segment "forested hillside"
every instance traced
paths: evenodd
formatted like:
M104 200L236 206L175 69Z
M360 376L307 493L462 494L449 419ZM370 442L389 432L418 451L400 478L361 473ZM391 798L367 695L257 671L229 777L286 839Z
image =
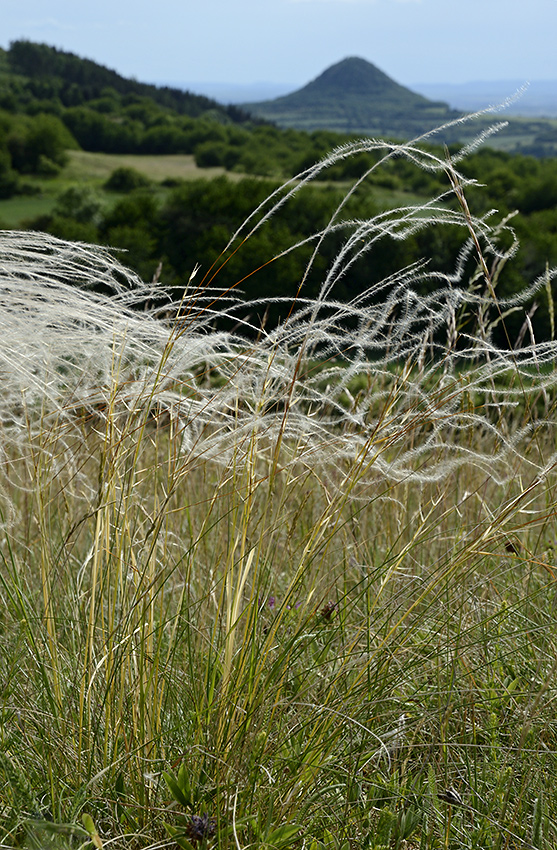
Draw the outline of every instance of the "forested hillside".
M3 72L19 78L19 86L14 86L14 94L20 93L23 101L36 99L48 101L58 101L64 106L76 106L91 102L115 92L122 96L134 95L149 99L160 106L189 117L198 117L210 110L235 122L245 121L248 117L246 113L234 106L223 106L210 98L174 88L156 86L123 77L116 72L92 61L46 45L23 40L11 43L8 51L4 53Z
M0 52L0 197L7 197L22 190L19 174L55 175L66 162L65 151L74 147L110 153L150 153L155 154L194 153L201 144L230 138L250 121L248 114L234 106L225 107L208 98L171 88L149 85L126 79L116 73L93 62L48 46L25 41L11 43L9 50Z

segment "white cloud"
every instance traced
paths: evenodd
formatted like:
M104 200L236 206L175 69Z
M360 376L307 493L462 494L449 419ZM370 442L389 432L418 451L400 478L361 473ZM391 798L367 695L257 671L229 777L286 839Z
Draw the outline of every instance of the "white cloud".
M43 30L48 29L68 31L76 29L76 26L67 22L51 17L42 18L30 19L21 21L22 26L32 29L38 29Z

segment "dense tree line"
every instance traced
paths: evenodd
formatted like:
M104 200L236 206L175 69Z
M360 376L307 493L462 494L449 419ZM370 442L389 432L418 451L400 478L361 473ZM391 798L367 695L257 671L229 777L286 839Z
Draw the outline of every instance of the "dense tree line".
M78 147L75 140L63 122L55 115L43 113L34 116L24 115L12 115L0 109L0 198L7 198L18 192L26 191L26 183L20 179L22 175L31 174L46 176L56 175L67 161L67 150Z
M53 214L28 223L34 228L48 231L60 237L107 244L125 251L121 260L135 268L144 279L151 279L162 263L161 280L168 285L183 287L197 263L202 267L199 278L242 295L248 302L263 297L295 298L314 245L308 243L271 262L273 258L325 227L334 209L344 197L344 189L333 184L307 186L243 244L238 240L227 254L222 253L234 231L278 185L271 181L249 178L234 182L226 178L178 182L168 187L162 200L134 169L118 169L105 186L126 194L110 207L88 187L73 187L60 196ZM554 197L547 188L557 176L557 162L529 160L517 163L504 155L482 152L466 167L475 169L487 186L470 193L470 206L479 213L496 204L502 217L524 201L530 210L517 216L512 222L522 245L519 254L503 269L497 286L501 297L520 291L526 284L544 273L547 264L557 267L557 213ZM401 242L383 238L339 283L334 294L341 299L353 298L373 283L384 279L405 265L426 258L431 269L452 273L461 244L467 236L466 230L439 226L422 230ZM314 297L347 235L341 231L327 237L304 283L302 296ZM357 219L369 218L380 211L372 186L353 195L343 215ZM534 329L539 338L549 337L550 321L546 303L534 316ZM516 314L506 320L511 340L517 336L525 316ZM409 179L404 161L391 174L401 184ZM272 307L266 321L274 323L287 308L279 305ZM526 171L529 180L519 180L521 169Z

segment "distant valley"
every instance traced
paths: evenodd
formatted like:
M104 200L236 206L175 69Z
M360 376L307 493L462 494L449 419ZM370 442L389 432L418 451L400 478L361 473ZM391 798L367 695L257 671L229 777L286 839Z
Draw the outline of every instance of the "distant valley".
M189 83L189 89L211 97L223 104L235 104L260 119L272 122L279 127L312 132L323 130L349 134L405 138L417 137L466 114L500 106L500 110L468 123L455 125L435 137L446 144L469 141L501 117L509 124L490 139L489 144L501 150L539 156L555 156L557 152L557 81L535 81L529 84L525 81L515 80L458 84L416 84L410 87L401 85L367 60L357 57L349 57L329 67L313 80L296 90L292 85L260 82L252 86L209 83Z
M519 79L502 81L477 81L459 84L433 83L414 84L410 88L428 98L445 100L451 107L464 111L474 111L503 102L514 95L526 86L518 98L505 109L506 114L516 116L557 118L557 80L535 80L531 82Z

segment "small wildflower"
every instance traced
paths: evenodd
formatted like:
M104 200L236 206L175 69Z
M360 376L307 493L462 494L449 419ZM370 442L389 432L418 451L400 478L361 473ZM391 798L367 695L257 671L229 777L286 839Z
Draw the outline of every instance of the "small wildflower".
M260 596L258 602L260 610L264 608L266 605L271 609L275 608L276 600L275 596L270 596L266 599Z
M326 620L330 620L333 615L338 608L337 604L329 600L323 607L320 611L321 616Z
M189 840L194 844L203 840L215 834L216 826L216 821L214 817L209 817L207 811L202 815L193 815L189 823L186 828L186 833Z

